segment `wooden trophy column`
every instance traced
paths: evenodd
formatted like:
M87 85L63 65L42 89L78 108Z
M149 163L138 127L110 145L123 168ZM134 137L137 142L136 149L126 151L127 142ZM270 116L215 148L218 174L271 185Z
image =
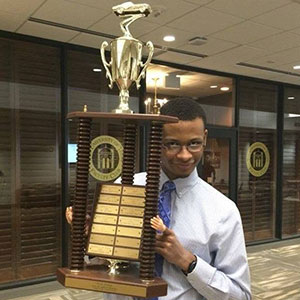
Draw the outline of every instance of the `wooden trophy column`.
M74 198L73 212L72 233L71 262L70 269L74 272L80 271L84 269L85 241L85 232L86 212L88 189L89 160L90 154L90 146L91 124L91 118L80 118L79 121L77 137L78 144L77 153L76 180L75 199Z

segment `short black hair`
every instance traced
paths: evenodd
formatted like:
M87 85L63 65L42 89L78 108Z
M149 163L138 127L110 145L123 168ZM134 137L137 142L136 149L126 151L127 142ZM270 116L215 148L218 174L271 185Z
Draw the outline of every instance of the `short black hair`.
M197 118L198 118L202 119L204 124L204 128L206 128L206 115L199 103L198 103L194 100L190 98L180 97L169 100L166 104L165 104L161 107L160 112L161 115L165 115L177 117L179 120L184 121L191 121Z

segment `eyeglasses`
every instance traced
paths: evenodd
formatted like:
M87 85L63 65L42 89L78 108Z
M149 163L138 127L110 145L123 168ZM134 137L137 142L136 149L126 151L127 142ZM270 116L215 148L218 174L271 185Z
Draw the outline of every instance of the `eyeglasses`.
M202 147L204 147L205 146L202 140L196 140L188 143L189 144L181 145L180 143L173 141L166 142L161 145L169 152L169 153L174 154L181 152L183 147L187 147L185 148L191 153L195 153L201 151Z

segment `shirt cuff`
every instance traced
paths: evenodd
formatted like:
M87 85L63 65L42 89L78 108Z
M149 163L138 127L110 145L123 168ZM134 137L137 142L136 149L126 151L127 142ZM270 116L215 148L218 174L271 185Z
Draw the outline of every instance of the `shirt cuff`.
M216 269L199 257L197 255L197 264L195 268L192 272L187 275L188 280L192 286L207 286L211 282L216 271Z

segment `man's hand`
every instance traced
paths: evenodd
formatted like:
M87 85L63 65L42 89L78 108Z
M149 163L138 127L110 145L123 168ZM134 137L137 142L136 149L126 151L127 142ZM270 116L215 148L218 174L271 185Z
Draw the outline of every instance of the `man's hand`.
M70 206L66 208L65 215L66 219L68 223L68 224L72 225L73 214L73 210L72 206Z
M69 225L70 224L72 227L73 215L73 208L74 207L71 206L67 207L65 213L66 219ZM91 224L91 218L89 214L86 214L85 227L85 234L88 235L89 228Z
M155 248L156 252L163 256L168 262L174 264L184 271L187 271L189 265L195 258L193 254L184 248L178 240L173 230L166 227L165 231L161 234L156 234L156 241Z
M162 233L164 232L167 227L165 225L162 220L159 216L158 214L156 217L151 218L150 223L152 228L161 232Z

